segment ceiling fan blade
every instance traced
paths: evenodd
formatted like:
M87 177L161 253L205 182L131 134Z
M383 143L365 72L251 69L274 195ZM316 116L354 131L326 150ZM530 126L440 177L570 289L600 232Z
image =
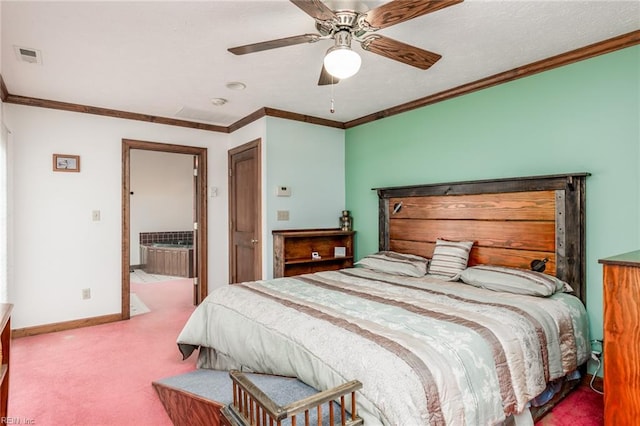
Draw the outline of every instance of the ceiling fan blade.
M430 67L441 58L441 55L418 48L390 38L375 34L369 36L363 40L362 45L363 49L400 62L425 70Z
M305 34L303 35L294 36L257 43L229 48L228 51L234 54L239 55L247 54L271 49L306 43L310 43L315 42L320 39L320 35L316 34Z
M315 19L322 20L322 21L329 20L335 18L334 12L325 5L322 1L318 0L289 0L294 4L306 13Z
M382 5L367 12L365 20L374 28L379 29L387 27L430 13L462 2L463 0L395 0Z
M326 69L323 65L319 79L318 84L318 85L322 86L323 85L335 84L339 83L340 79L331 75Z

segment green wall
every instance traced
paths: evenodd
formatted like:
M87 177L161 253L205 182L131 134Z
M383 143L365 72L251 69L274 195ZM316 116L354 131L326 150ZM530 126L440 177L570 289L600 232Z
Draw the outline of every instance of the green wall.
M602 338L602 269L597 259L640 248L640 46L635 46L398 115L349 129L346 135L346 204L353 214L357 238L357 256L361 257L377 250L377 199L374 187L580 172L591 172L586 184L587 304L591 325L592 338Z

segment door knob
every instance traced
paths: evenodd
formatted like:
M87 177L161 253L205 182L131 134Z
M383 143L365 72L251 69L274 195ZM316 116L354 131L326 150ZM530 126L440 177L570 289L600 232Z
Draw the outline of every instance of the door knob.
M254 244L258 243L258 240L256 239L251 239L251 243Z

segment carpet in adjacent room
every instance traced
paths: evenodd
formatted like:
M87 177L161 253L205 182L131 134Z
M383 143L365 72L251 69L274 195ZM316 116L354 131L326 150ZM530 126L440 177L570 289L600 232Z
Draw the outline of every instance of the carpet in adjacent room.
M130 297L130 316L138 315L150 312L150 310L147 305L143 302L137 294L131 292Z

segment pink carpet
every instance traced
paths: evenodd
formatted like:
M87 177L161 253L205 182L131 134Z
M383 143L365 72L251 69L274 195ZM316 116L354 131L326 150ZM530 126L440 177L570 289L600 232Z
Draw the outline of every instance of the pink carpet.
M151 312L135 316L131 320L97 326L17 339L12 342L10 382L9 416L25 421L32 420L37 426L58 425L172 425L170 420L151 385L152 380L193 370L195 366L195 359L182 361L175 342L178 334L194 308L191 301L193 286L191 280L177 280L157 283L131 284L131 288L149 308Z
M604 424L603 415L603 396L595 392L585 385L577 389L566 397L563 401L537 423L536 426L600 426Z
M40 426L58 425L109 426L114 425L171 426L171 422L151 385L152 381L190 371L195 368L195 359L182 361L175 343L177 336L194 308L191 303L193 286L190 280L177 280L164 282L140 284L132 283L131 288L152 311L133 317L129 321L17 339L12 342L12 362L10 382L9 417ZM602 397L585 387L574 392L535 426L589 426L602 425Z

